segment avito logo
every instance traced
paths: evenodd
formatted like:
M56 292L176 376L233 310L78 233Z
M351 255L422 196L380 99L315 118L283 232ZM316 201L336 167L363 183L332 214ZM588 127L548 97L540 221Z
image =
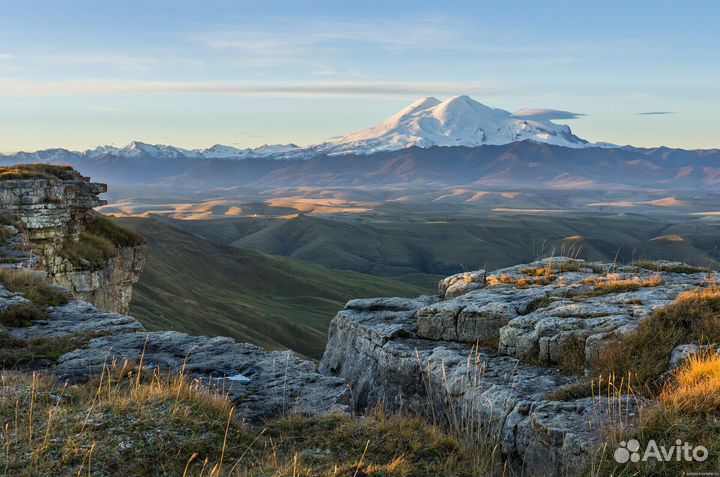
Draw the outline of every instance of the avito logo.
M701 462L707 459L708 455L708 450L703 446L694 446L687 442L683 442L678 439L673 446L667 447L661 445L659 446L655 440L649 440L644 451L641 452L641 446L638 440L630 439L629 441L620 441L620 446L615 450L614 455L616 462L621 463L655 460L661 462L678 461L697 462Z

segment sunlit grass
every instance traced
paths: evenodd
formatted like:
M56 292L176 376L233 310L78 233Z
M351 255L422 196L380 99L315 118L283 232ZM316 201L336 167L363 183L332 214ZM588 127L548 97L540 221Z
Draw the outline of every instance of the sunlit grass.
M387 415L377 410L359 418L341 415L312 418L296 415L281 417L256 427L244 423L224 391L222 381L193 380L182 373L175 375L144 371L139 367L126 363L103 372L102 376L88 383L66 386L46 376L15 373L0 374L0 472L6 475L205 476L285 476L290 475L355 476L429 476L442 475L473 476L489 468L484 456L457 435L445 428L429 424L422 418L404 415Z

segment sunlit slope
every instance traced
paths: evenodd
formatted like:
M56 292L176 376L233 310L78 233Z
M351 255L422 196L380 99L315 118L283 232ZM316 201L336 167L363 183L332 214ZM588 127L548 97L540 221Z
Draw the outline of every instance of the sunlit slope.
M120 220L123 224L141 233L149 244L150 254L140 281L134 287L131 313L149 329L172 329L197 334L229 336L269 348L289 348L317 359L323 351L329 322L346 301L353 298L377 296L414 296L428 291L412 285L351 272L330 270L318 265L290 258L269 256L258 252L214 243L154 219L133 218Z

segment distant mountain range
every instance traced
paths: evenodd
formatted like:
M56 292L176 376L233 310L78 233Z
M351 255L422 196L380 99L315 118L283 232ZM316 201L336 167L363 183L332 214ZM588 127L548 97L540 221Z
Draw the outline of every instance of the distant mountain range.
M542 188L662 188L671 189L720 188L720 151L622 147L604 143L594 144L575 136L567 125L555 124L554 120L572 117L572 113L549 110L522 110L514 113L486 106L466 96L458 96L442 102L432 97L419 100L376 126L313 146L275 145L244 149L221 145L192 150L163 145L152 145L135 141L122 148L103 146L81 152L58 149L0 155L0 164L39 162L71 164L86 174L115 185L155 185L187 190L239 186L306 186L469 185L489 187Z

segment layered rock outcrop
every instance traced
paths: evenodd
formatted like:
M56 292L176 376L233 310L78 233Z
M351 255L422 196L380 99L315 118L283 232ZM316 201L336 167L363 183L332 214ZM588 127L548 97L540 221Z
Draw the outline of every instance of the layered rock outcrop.
M78 298L110 311L124 313L128 311L133 285L138 279L143 268L147 252L143 245L118 247L116 253L98 266L83 262L73 263L61 253L68 243L78 241L88 222L95 219L98 214L93 209L106 203L98 196L107 190L107 185L92 182L75 171L57 167L52 173L33 178L31 174L21 175L16 179L0 180L0 211L16 223L17 227L10 229L11 238L3 251L6 267L17 265L44 271L55 283L68 289Z
M580 367L593 363L601 344L630 332L657 307L666 305L684 291L708 285L709 273L670 273L562 258L555 258L490 272L465 273L440 282L440 296L353 300L332 320L328 344L320 365L321 372L346 379L352 391L352 404L358 410L381 404L390 409L411 409L468 429L480 429L498 442L503 454L522 465L527 475L554 476L583 474L593 453L602 447L605 430L617 430L634 424L640 400L629 396L592 396L559 400L560 391L580 384L582 376L562 374L556 365L569 357L579 361ZM656 269L673 269L673 264L656 264Z

